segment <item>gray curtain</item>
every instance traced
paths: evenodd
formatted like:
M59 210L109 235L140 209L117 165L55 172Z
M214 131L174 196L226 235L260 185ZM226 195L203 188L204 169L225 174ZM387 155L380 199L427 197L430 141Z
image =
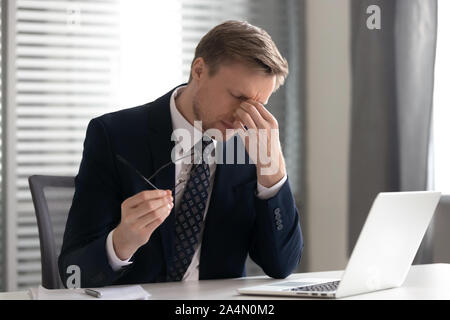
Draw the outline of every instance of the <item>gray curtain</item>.
M432 105L433 77L436 43L437 17L437 0L351 0L352 28L352 105L349 210L349 253L351 252L364 223L373 200L379 191L404 191L427 190L428 154ZM369 30L366 25L368 16L367 7L374 4L381 8L381 29ZM424 263L432 260L429 248L432 233L431 226L416 257L416 262Z

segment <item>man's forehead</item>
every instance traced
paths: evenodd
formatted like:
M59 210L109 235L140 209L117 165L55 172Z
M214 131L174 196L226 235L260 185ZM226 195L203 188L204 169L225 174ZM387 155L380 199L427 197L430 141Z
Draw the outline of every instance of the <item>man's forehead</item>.
M224 64L220 66L218 71L224 75L230 89L234 92L238 92L243 96L250 98L258 102L265 104L275 88L276 76L267 74L263 71L249 66L243 63L235 62L234 63ZM256 99L262 100L260 102Z

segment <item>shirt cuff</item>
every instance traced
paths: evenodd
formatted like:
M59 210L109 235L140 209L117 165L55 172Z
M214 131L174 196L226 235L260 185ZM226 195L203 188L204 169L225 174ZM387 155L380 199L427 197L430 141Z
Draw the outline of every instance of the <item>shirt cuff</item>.
M113 234L114 230L112 230L109 234L107 238L106 245L106 249L107 253L108 261L111 267L114 271L118 271L123 267L128 265L132 263L132 262L128 261L131 259L124 260L120 260L122 259L118 258L115 252L113 245Z
M285 174L281 180L271 187L269 188L265 187L258 182L257 185L257 193L256 195L259 199L264 200L271 198L276 195L286 181L287 179L287 174Z

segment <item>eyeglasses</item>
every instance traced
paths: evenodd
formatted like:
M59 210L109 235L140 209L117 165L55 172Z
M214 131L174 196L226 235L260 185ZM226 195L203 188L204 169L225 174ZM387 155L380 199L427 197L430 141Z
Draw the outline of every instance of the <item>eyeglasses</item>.
M149 185L156 190L161 190L155 184L150 181L152 179L162 170L171 164L175 163L188 157L194 156L196 147L195 145L191 150L191 153L174 160L174 161L171 160L163 165L157 170L151 176L147 178L127 160L119 154L116 154L116 158L121 162L131 169L143 180ZM175 196L182 190L180 189L177 191L178 186L186 181L188 177L189 173L185 171L186 177L181 177L175 185L171 190L171 191ZM195 170L201 164L196 162L191 170Z
M194 150L192 150L190 154L184 156L179 158L172 162L172 161L167 162L167 163L162 166L157 170L151 176L147 178L128 161L120 155L118 154L117 153L116 158L127 166L131 169L135 171L137 175L153 188L156 190L161 190L157 186L150 181L153 178L162 170L168 166L172 163L176 163L176 162L188 157L192 157L194 154ZM171 190L171 191L174 195L179 194L180 190L176 191L177 187L182 183L184 183L187 179L187 177L183 177L185 178L180 178L179 180ZM194 170L199 166L199 164L195 164L195 167L191 169Z

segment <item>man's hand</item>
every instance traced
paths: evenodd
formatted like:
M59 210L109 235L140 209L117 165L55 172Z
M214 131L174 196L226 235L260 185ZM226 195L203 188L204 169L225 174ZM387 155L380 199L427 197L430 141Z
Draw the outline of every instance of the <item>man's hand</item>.
M170 190L147 190L139 193L125 200L121 206L121 221L114 231L113 236L113 244L114 250L118 258L122 260L127 260L136 252L138 248L147 243L151 235L154 231L167 217L170 213L173 206L173 198Z
M246 149L256 166L257 170L257 178L259 183L265 187L270 188L283 178L286 173L284 158L282 154L279 136L278 123L276 119L262 104L252 100L248 100L241 103L240 107L236 109L234 114L235 120L233 124L238 133L244 141ZM244 125L249 129L247 133L241 125ZM252 143L257 145L251 146Z

